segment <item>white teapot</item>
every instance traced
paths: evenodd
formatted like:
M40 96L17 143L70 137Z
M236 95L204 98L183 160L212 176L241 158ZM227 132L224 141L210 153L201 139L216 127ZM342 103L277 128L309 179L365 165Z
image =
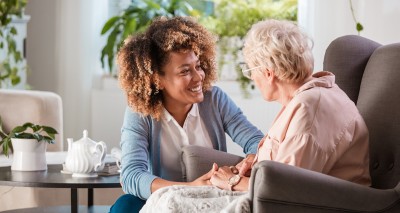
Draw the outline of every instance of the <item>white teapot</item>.
M72 177L97 177L97 171L101 171L104 167L104 161L106 156L107 150L106 144L102 141L96 142L88 138L88 131L84 129L83 134L83 138L77 141L73 142L73 138L67 138L68 146L68 151L67 156L65 162L65 166L68 171L72 173Z

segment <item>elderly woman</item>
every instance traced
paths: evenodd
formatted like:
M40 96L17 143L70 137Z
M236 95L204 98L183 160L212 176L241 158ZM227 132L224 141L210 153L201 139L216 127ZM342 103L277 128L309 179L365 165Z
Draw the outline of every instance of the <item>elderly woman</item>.
M332 73L324 71L313 74L313 58L310 45L311 41L295 24L287 21L267 20L255 24L247 34L243 51L244 57L248 67L242 71L245 76L252 79L266 101L275 101L281 104L282 108L275 119L268 133L259 144L257 156L254 163L264 160L271 160L319 172L339 178L364 185L370 185L368 146L368 131L363 119L359 113L355 105L335 83L335 77ZM235 175L226 167L216 172L210 181L215 185L225 189L229 188L228 180L232 177L230 185L233 185L233 190L248 190L248 184L249 178L240 174Z
M197 186L210 184L211 172L192 182L184 182L180 159L182 146L195 145L226 151L225 132L238 144L242 147L247 156L244 162L253 161L258 145L264 134L248 121L241 111L223 91L216 87L210 86L217 77L215 62L215 39L206 29L189 17L177 17L173 18L161 18L154 20L146 31L127 39L119 52L118 63L120 67L119 80L127 98L129 107L126 111L123 124L121 140L122 158L121 184L124 191L127 195L120 197L112 207L110 212L137 212L144 204L146 199L155 191L163 187L174 185L188 185Z
M247 77L252 79L266 101L275 101L281 104L282 108L273 122L272 126L260 143L253 164L265 160L271 160L319 172L366 186L370 185L368 149L368 130L354 103L347 96L335 83L335 77L332 73L324 71L313 74L313 58L311 50L310 39L293 23L288 21L266 20L253 25L246 37L243 52L245 61L248 66L242 73ZM224 166L213 172L210 180L212 184L220 189L235 191L247 191L249 186L249 171L241 170L239 174L234 173L231 168ZM169 192L165 189L161 193L168 194L173 193L182 195L176 187ZM195 194L199 189L186 187L186 190L191 190L191 194ZM150 204L156 204L151 197ZM156 192L155 197L163 197ZM202 202L200 198L193 203ZM248 211L249 207L239 210ZM217 205L221 201L216 201L213 205ZM231 194L231 199L238 195ZM218 197L214 193L211 197Z

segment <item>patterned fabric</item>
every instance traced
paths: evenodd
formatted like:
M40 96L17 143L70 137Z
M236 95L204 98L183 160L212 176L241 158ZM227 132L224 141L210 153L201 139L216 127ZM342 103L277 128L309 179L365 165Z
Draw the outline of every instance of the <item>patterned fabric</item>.
M202 213L232 212L243 213L250 212L250 205L248 193L244 192L238 192L218 189L217 187L209 186L168 186L160 189L153 193L147 201L143 208L141 209L140 213L156 213L160 212L181 213L191 212Z

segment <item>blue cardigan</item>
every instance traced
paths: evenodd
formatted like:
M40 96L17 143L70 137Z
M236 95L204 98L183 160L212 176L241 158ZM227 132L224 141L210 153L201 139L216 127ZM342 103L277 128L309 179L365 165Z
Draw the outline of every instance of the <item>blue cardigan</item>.
M149 115L145 117L127 108L125 114L122 130L121 140L122 158L122 162L121 181L124 192L138 197L142 199L147 199L151 194L151 184L154 179L160 176L160 140L161 122L151 118ZM199 113L206 127L214 149L227 152L225 132L231 137L233 141L241 146L246 154L256 153L258 144L263 137L263 133L250 123L242 112L228 96L219 87L214 87L209 91L205 92L203 101L198 104L199 109ZM169 180L172 181L183 181L181 180Z

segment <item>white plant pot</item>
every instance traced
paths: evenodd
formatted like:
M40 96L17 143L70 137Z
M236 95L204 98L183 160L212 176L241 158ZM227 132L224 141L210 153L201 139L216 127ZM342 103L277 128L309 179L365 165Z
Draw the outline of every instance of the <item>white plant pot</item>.
M39 142L35 139L22 139L13 138L11 139L14 150L13 155L13 161L11 166L11 170L24 171L38 171L47 170L46 151L47 146L47 142L43 141Z

